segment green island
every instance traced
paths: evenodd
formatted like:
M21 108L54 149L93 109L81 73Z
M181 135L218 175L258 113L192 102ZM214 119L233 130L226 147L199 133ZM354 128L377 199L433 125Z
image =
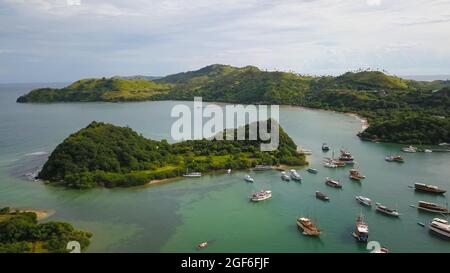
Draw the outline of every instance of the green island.
M82 251L86 249L89 245L92 234L88 232L77 230L69 223L59 222L38 223L36 213L28 212L13 211L6 207L0 210L0 253L67 253L67 243L71 241L77 241L80 245Z
M237 135L237 129L226 132L221 132L224 140L211 139L191 140L171 144L164 140L159 141L147 139L127 127L120 127L109 124L94 121L86 127L71 135L56 147L38 175L39 178L51 184L61 185L72 188L90 188L98 186L111 187L126 187L146 184L153 180L157 180L181 176L189 170L193 172L203 172L228 169L244 169L252 167L258 164L299 166L307 164L304 154L298 152L296 144L279 126L279 145L277 150L265 152L260 152L260 144L267 142L260 139L259 132L255 140L248 140L249 125L244 126L247 140L231 141L225 139L225 133ZM269 119L266 124L258 122L256 126L266 125L270 128L271 122L277 122Z
M407 80L378 71L366 71L348 72L339 76L311 76L285 72L271 72L263 71L253 66L239 68L226 65L211 65L201 69L150 80L141 77L81 80L61 89L46 88L33 90L27 94L18 98L16 102L42 102L105 101L115 102L123 101L162 100L191 100L196 96L200 96L206 101L248 104L276 104L300 106L313 108L356 113L368 119L369 127L359 134L361 139L414 144L437 144L450 141L450 81L421 81Z

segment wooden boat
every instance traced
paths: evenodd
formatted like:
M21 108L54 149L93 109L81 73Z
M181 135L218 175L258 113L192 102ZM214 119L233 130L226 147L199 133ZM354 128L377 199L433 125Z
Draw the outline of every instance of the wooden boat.
M358 242L366 242L368 241L369 231L369 226L364 221L363 215L361 212L360 214L357 218L355 225L355 228L352 234Z
M446 192L446 190L441 189L437 186L433 185L429 185L421 183L415 183L414 185L414 189L418 191L427 192L429 193L442 194Z
M402 163L404 162L404 158L398 155L393 155L395 156L389 156L385 158L386 161L391 162L397 162Z
M450 238L450 226L449 222L443 219L438 218L434 218L429 225L429 229L436 233L437 233L444 236L448 238Z
M342 188L342 187L341 183L337 180L333 180L333 179L327 177L325 181L325 184L331 187L338 188Z
M381 203L377 203L376 206L377 211L379 211L385 214L390 216L399 217L399 215L400 215L398 211L394 209L391 209L385 206L380 204Z
M304 235L315 236L319 236L321 233L320 229L309 219L304 217L302 217L297 219L297 223L298 227L302 229Z
M354 163L354 159L350 152L344 150L340 150L341 154L339 158L340 161L343 161L350 164L353 163Z
M324 194L319 191L316 191L315 194L316 198L324 201L328 201L331 199L326 195Z
M309 173L316 174L318 173L318 170L314 168L308 168L307 170Z
M434 203L423 201L419 201L417 207L418 209L430 212L440 213L444 214L448 214L450 213L448 209L445 207L440 206Z
M349 172L349 177L350 179L360 181L365 178L365 176L361 174L358 170L354 169L350 169Z

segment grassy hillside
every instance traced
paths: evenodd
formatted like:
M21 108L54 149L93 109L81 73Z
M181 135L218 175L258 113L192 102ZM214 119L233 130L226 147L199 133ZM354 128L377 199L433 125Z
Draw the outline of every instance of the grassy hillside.
M166 92L173 87L169 84L156 83L156 82L143 79L131 79L129 80L117 78L113 78L107 79L104 78L100 79L85 79L77 81L66 87L61 89L44 88L40 89L36 89L25 95L18 98L16 102L72 102L77 101L81 102L96 101L107 101L111 102L124 101L138 101L149 100L153 95Z
M160 179L178 176L184 173L187 168L192 171L206 171L230 168L237 169L249 168L257 164L277 164L300 165L306 164L304 155L297 153L296 146L290 137L280 128L280 143L277 150L270 152L260 152L261 140L236 141L218 140L196 140L170 144L166 140L158 141L146 139L129 128L116 126L103 123L93 122L88 126L71 135L55 148L39 175L40 179L74 188L90 188L98 185L109 187L142 185L153 179Z
M62 89L39 89L19 98L17 102L93 101L129 101L152 100L191 100L196 96L200 96L206 101L213 101L248 104L284 104L295 105L346 112L356 112L368 118L372 128L363 134L365 138L397 142L432 144L443 142L450 142L448 130L442 134L432 130L427 133L422 125L415 129L409 129L410 122L415 116L426 117L430 125L448 127L448 119L450 115L450 105L448 93L450 81L434 81L430 82L407 80L377 71L348 72L338 77L327 76L321 77L303 76L291 73L262 71L252 65L240 68L225 65L214 64L198 70L171 75L152 81L141 79L128 80L115 78L111 79L96 79L82 80ZM386 125L386 121L396 124L404 124L397 127L402 137L392 131L391 135L379 131Z

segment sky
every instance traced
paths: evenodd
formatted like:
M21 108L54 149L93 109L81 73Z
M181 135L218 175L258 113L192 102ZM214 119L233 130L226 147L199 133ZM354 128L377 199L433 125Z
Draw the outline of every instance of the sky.
M392 74L401 75L419 75L450 74L450 0L125 0L0 0L0 83L25 82L68 82L87 77L106 77L118 75L147 75L160 76L190 70L195 70L207 65L218 63L236 66L252 65L269 70L293 71L302 74L320 75L329 74L336 75L360 68L383 69Z

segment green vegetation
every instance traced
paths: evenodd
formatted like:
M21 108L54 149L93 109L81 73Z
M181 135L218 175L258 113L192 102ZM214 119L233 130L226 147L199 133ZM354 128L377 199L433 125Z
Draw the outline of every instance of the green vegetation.
M74 229L71 224L60 222L50 222L38 224L36 214L31 212L10 212L9 208L4 208L0 210L0 253L31 253L54 252L69 252L66 248L68 241L79 241L82 250L86 249L90 243L90 238L92 234Z
M119 127L109 124L93 122L89 126L71 135L55 148L39 174L40 178L53 183L75 188L90 188L98 185L108 187L123 187L141 185L155 179L161 179L179 176L185 173L187 169L201 172L231 168L236 169L242 169L252 167L258 164L269 164L306 165L305 156L297 152L297 147L290 137L280 128L280 137L278 150L268 152L260 152L261 141L258 134L257 140L233 141L210 139L194 140L171 144L164 140L158 141L147 139L127 127ZM248 135L248 124L245 128ZM234 129L234 134L238 133Z
M160 93L165 92L171 89L171 85L158 83L149 80L141 79L127 79L113 78L107 79L103 78L101 79L85 79L77 81L67 87L60 89L45 88L32 90L31 92L18 98L16 102L78 102L101 101L115 102L124 101L141 101L148 100L153 96Z
M407 80L375 71L349 72L337 77L326 76L322 77L303 76L292 73L262 71L252 66L238 68L226 65L210 65L199 70L171 75L151 81L140 79L129 80L123 79L82 80L62 89L39 89L19 98L17 102L91 101L174 100L191 100L196 96L201 96L204 101L213 101L235 103L272 104L286 104L333 110L343 112L354 112L368 118L371 127L359 135L365 139L406 143L435 144L442 142L450 142L450 106L449 93L450 81L434 81L430 82ZM122 85L112 88L110 82L120 81Z

